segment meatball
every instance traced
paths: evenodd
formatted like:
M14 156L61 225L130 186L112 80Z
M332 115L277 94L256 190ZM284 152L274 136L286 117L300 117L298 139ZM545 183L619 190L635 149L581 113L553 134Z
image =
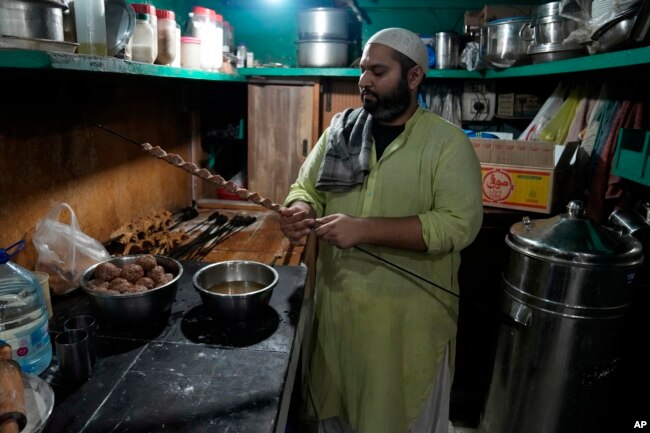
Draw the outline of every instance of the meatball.
M133 285L125 292L123 293L138 293L147 291L149 289L145 286L136 284L134 285Z
M126 292L134 285L131 283L127 280L123 278L118 277L111 281L109 288L109 290L113 290L122 293Z
M147 272L146 276L150 278L157 284L160 279L161 279L165 272L165 269L161 266L158 265L148 272Z
M106 281L111 281L116 278L120 275L121 269L112 263L106 262L98 265L94 272L94 278Z
M151 271L153 268L157 266L157 262L156 258L152 255L151 254L147 254L142 256L141 256L137 259L135 263L140 266L141 266L144 271L147 272Z
M169 273L164 273L158 281L157 280L156 287L157 287L161 286L168 283L168 282L172 281L174 277L173 274Z
M87 284L88 288L93 289L91 290L105 291L107 290L110 284L108 281L106 281L99 279L92 279L94 280L90 280Z
M134 283L137 287L137 285L144 286L148 289L154 288L155 284L154 282L151 278L147 277L142 277Z
M119 276L120 277L125 279L131 283L134 283L140 279L140 278L144 277L145 273L142 267L136 264L128 264L123 267Z

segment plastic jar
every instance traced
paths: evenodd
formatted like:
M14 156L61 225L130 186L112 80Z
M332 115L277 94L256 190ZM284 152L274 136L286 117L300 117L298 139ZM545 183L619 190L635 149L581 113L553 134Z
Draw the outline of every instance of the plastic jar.
M214 53L217 49L217 41L216 14L214 10L198 6L193 6L193 12L189 15L187 35L201 39L201 69L208 71L212 71L215 66L215 61L216 57Z
M6 249L0 248L0 339L10 345L12 349L12 357L20 366L23 373L41 374L50 364L52 357L52 349L48 329L48 313L41 287L32 273L9 260L24 248L24 241L19 241Z
M181 67L191 69L201 69L201 45L202 43L200 39L194 37L184 36L180 38L181 40Z
M181 29L179 24L177 22L176 26L175 37L176 55L173 62L172 61L172 66L177 67L181 67Z
M246 67L247 49L245 42L240 42L237 47L236 58L237 56L237 67L240 68Z
M157 56L155 60L155 64L167 65L171 65L176 56L176 24L174 11L161 9L156 9L157 25Z
M231 53L234 47L233 44L233 31L232 27L228 21L223 21L223 53Z
M223 43L224 39L223 20L223 16L215 13L215 29L216 27L215 38L216 38L214 55L215 57L215 61L213 66L213 70L218 70L222 67L223 63Z
M136 23L132 37L131 52L133 62L134 61L145 63L153 63L157 57L158 49L158 36L156 10L154 6L147 4L131 4L136 13Z

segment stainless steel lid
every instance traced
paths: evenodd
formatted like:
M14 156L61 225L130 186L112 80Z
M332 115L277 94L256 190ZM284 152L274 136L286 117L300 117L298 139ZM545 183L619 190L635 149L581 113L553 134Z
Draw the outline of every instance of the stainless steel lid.
M512 226L506 238L506 244L513 249L526 255L550 261L584 265L634 266L642 263L643 259L641 242L629 235L622 235L592 222L584 216L585 208L581 201L572 201L567 206L567 213L543 220L531 220L525 217L523 221Z

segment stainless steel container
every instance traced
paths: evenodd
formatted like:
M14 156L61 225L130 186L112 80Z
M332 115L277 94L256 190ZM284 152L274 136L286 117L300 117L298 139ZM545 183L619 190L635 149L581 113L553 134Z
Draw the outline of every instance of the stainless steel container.
M56 41L64 41L63 12L67 7L62 1L56 0L2 0L0 3L0 35L24 38L34 38L51 40Z
M503 312L510 316L512 323L501 325L491 383L478 431L482 433L564 433L600 431L612 400L611 393L620 373L623 320L628 312L635 275L643 260L641 244L633 237L600 227L583 217L584 206L578 201L568 204L567 213L545 220L525 220L512 226L506 238L509 256L503 275Z
M301 40L320 39L332 39L347 40L349 32L348 27L348 14L346 9L320 7L318 8L307 9L299 11L298 16L299 37Z
M528 48L532 35L530 28L530 17L511 17L490 21L480 28L480 51L481 59L489 66L500 68L507 68L526 58Z
M459 63L459 35L454 32L439 32L435 34L435 44L434 49L436 58L435 69L453 69L457 67Z
M349 42L341 40L302 40L297 42L298 46L298 65L301 67L344 67L348 66L348 48Z

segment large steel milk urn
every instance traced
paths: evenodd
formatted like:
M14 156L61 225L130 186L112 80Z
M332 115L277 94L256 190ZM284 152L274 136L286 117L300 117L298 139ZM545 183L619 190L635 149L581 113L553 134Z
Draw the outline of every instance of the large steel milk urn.
M478 429L479 433L577 433L598 432L611 413L611 405L617 398L612 394L621 362L623 325L631 299L635 274L643 260L641 244L634 238L597 225L584 217L584 205L577 200L567 205L567 213L547 219L533 220L527 218L511 227L505 241L508 247L508 257L502 280L503 293L502 309L512 320L500 328L491 383Z

